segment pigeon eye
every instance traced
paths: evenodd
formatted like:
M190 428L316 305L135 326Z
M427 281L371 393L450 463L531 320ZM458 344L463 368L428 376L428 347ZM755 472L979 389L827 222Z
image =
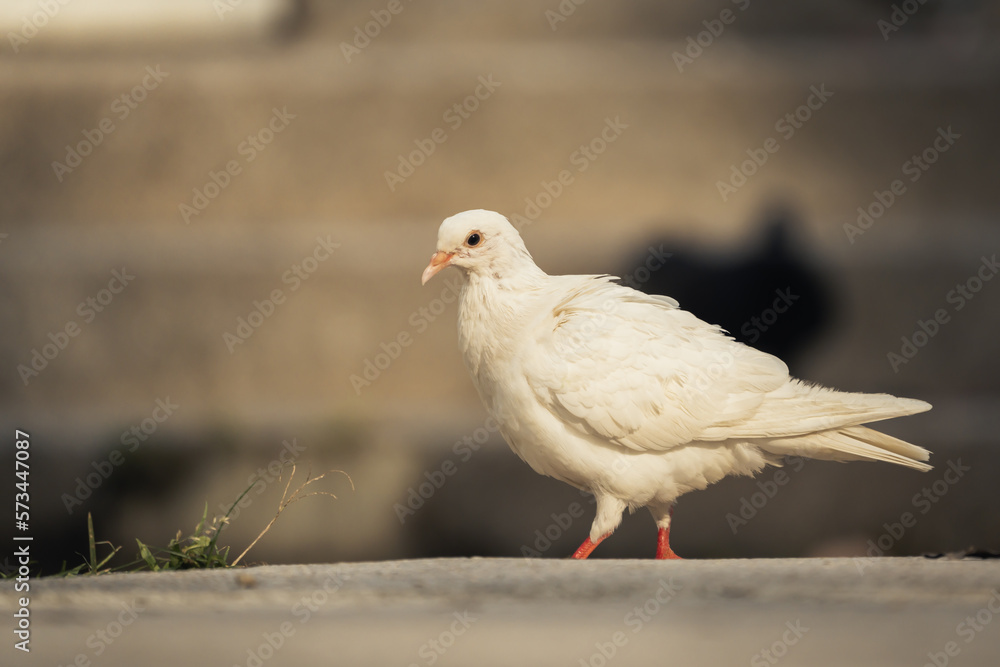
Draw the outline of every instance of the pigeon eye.
M476 246L481 242L482 238L479 232L475 232L470 234L466 241L466 245L470 247Z

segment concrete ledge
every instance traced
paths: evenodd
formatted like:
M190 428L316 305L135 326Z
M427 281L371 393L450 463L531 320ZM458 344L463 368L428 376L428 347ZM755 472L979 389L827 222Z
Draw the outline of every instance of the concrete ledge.
M254 567L241 570L111 575L92 578L34 580L31 584L32 648L28 664L160 665L367 664L583 665L626 664L777 664L839 665L848 664L922 665L938 654L966 665L996 665L1000 650L1000 561L959 561L914 559L793 559L660 562L623 560L570 561L472 558L369 563ZM6 613L17 604L12 582L2 582L0 604ZM3 653L14 653L9 639Z

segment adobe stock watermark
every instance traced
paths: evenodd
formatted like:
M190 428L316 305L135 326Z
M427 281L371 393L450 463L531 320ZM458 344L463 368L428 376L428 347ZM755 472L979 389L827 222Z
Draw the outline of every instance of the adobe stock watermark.
M37 10L25 15L22 19L20 31L16 32L8 32L7 38L15 55L19 54L22 47L39 34L59 13L63 7L69 4L73 0L37 0Z
M583 503L575 501L569 504L565 512L550 514L552 522L541 529L536 529L533 536L535 539L531 545L525 544L520 547L521 555L526 558L539 558L552 547L553 543L557 542L572 526L577 520L585 516L585 509ZM587 496L590 504L595 506L596 502L595 496L581 490L580 496Z
M879 30L884 40L888 41L891 35L900 30L919 9L925 4L927 0L904 0L897 4L892 4L890 13L888 19L881 18L876 21L876 26Z
M616 115L614 118L606 117L602 128L596 135L573 151L568 158L569 167L560 170L552 181L541 180L541 188L534 197L525 197L525 208L522 213L515 213L510 218L511 224L519 231L531 224L563 194L567 188L575 182L576 175L584 172L605 153L609 146L617 141L629 126Z
M777 640L754 655L750 660L751 667L768 667L776 664L787 655L792 646L797 645L810 629L802 624L800 619L785 622L785 629Z
M780 316L788 311L801 296L792 293L791 287L787 287L783 290L778 288L775 292L775 298L771 307L767 308L761 312L760 316L754 316L740 327L740 332L748 338L748 344L753 344L778 321Z
M681 584L675 581L674 577L660 579L658 588L648 599L625 614L623 621L625 628L631 631L631 635L624 630L617 630L611 634L607 641L596 641L594 645L595 649L589 656L579 659L578 663L580 667L605 667L619 652L623 648L653 620L658 613L672 602L683 588Z
M430 638L417 649L417 654L423 663L411 662L408 667L417 667L421 664L429 666L435 664L479 619L467 610L460 612L453 612L454 620L435 637Z
M399 154L397 167L393 171L385 170L384 177L391 193L411 176L434 154L439 146L447 141L449 137L448 131L443 127L437 127L426 137L412 141L416 148L405 155ZM492 74L478 76L478 84L472 93L448 108L442 115L442 119L451 132L455 132L480 108L481 104L493 96L502 83L494 79Z
M231 183L234 177L242 173L245 166L253 162L291 123L298 116L289 112L286 106L281 109L273 106L271 118L256 132L247 136L236 148L237 155L242 157L242 161L234 157L226 162L223 168L217 171L211 169L208 173L208 179L201 188L192 188L192 198L190 203L180 202L178 206L179 213L186 224L190 224L192 218L200 215Z
M584 319L578 327L568 328L568 332L555 340L555 350L563 356L573 353L577 353L586 348L588 342L599 332L604 330L610 317L616 314L621 303L616 293L610 293L607 298L602 300L599 307L591 311L592 317ZM648 246L646 259L638 265L635 270L618 279L622 284L634 289L641 290L641 286L651 278L653 272L660 269L673 254L664 252L662 243L658 247Z
M687 45L683 52L675 50L672 55L673 61L682 75L686 67L694 63L710 47L720 38L728 26L734 23L738 14L729 8L723 8L717 18L703 20L702 24L706 29L693 36L688 36L686 40ZM751 0L730 0L741 12L746 10L751 5Z
M735 536L739 529L748 525L769 502L776 496L779 490L790 482L791 476L782 468L777 468L769 480L759 480L755 482L759 490L748 497L743 495L740 499L738 513L729 512L725 516L726 521ZM785 462L789 465L793 474L801 471L805 464L805 459L800 457L793 456L785 458Z
M964 641L965 646L969 644L990 625L995 616L1000 613L1000 588L996 588L991 591L990 596L982 608L973 615L968 616L955 627L955 634ZM951 663L951 659L960 655L963 647L956 640L948 640L940 651L932 651L927 653L928 660L923 667L946 667Z
M297 628L289 621L284 621L271 631L266 631L260 634L262 641L255 647L247 648L247 657L244 663L245 667L259 667L269 660L295 635ZM242 667L235 663L233 667Z
M578 7L584 4L588 0L559 0L554 9L548 9L544 12L544 16L549 24L551 31L555 32L561 24L567 21L576 11Z
M100 658L109 648L125 631L129 627L138 620L141 614L146 611L145 607L139 605L137 600L133 600L129 603L123 603L119 605L121 609L117 616L103 627L90 634L84 642L89 651L76 654L67 664L82 667L90 665L93 658Z
M845 223L843 228L849 242L853 245L858 237L862 235L869 229L908 191L907 183L901 177L892 181L885 191L873 190L873 200L857 208L858 217L855 224ZM962 135L953 131L950 124L947 128L937 127L937 134L930 144L918 154L914 154L902 164L900 170L910 183L915 183L937 162L941 155L949 150Z
M898 351L887 352L887 360L894 373L899 373L900 367L910 362L940 331L942 327L952 320L953 314L963 309L1000 271L1000 264L995 253L991 257L982 256L980 264L975 273L964 281L959 283L945 294L945 303L951 305L951 309L944 307L936 309L932 316L925 320L919 319L912 335L901 337L901 346Z
M448 479L457 473L460 464L467 463L489 440L492 435L500 431L500 422L492 416L488 416L483 425L454 442L451 451L455 458L447 457L436 469L423 472L425 480L407 489L405 504L398 502L392 506L402 526L409 517L414 515L444 486Z
M620 278L621 284L634 289L640 290L642 285L646 283L652 277L652 273L664 267L673 254L664 251L662 243L658 247L648 246L646 259L630 273Z
M94 128L82 130L83 138L74 145L66 145L64 162L54 161L51 164L55 176L60 184L66 175L71 173L82 164L85 158L92 154L95 148L103 143L117 128L115 118L119 123L126 120L150 94L171 74L161 70L160 65L145 67L145 74L140 83L115 98L110 105L111 115L103 117Z
M555 359L566 365L573 356L582 356L590 353L588 346L593 339L602 335L618 312L621 302L617 295L613 293L590 310L590 316L579 321L571 320L560 327L560 335L554 341ZM677 404L701 404L705 394L713 392L720 379L730 374L737 362L736 356L729 350L718 352L706 353L702 360L702 364L681 383L676 383ZM789 288L775 290L775 299L771 307L765 309L759 317L753 317L742 328L746 334L748 327L759 336L778 320L800 297ZM651 273L665 264L672 254L663 252L662 244L658 249L650 245L645 262L641 262L634 272L620 279L624 285L638 289L651 277ZM623 458L615 461L612 467L616 474L622 474L631 467L631 460Z
M461 291L462 281L461 276L453 274L445 279L445 284L439 295L424 306L419 307L410 314L407 321L411 328L402 330L388 341L382 340L379 344L379 351L373 355L364 359L360 373L352 373L348 379L356 395L360 396L362 391L373 385L391 365L402 356L404 350L413 344L416 337L426 331L447 309L449 305L456 302ZM623 277L621 282L632 287L636 287L649 280L652 272L662 267L673 254L664 252L662 243L659 248L648 246L649 255L633 272ZM617 307L615 299L611 299L602 305L609 314ZM589 330L588 335L593 335L597 329Z
M404 350L413 344L415 337L421 334L444 313L449 305L456 302L461 291L462 279L456 274L444 279L444 287L439 294L426 305L418 308L409 315L407 322L412 329L404 329L388 342L380 341L379 351L372 356L364 359L361 372L350 375L348 379L356 395L360 397L362 390L371 386L402 354Z
M261 642L246 649L246 659L241 663L234 663L233 667L260 667L276 655L295 635L298 629L291 621L282 621L273 631L266 631L260 634ZM314 614L327 604L331 596L337 593L346 581L340 575L335 573L325 579L321 586L317 586L311 593L302 596L290 609L291 616L297 620L300 627L312 619Z
M240 8L244 4L245 0L212 0L212 7L216 13L218 19L221 21L225 20L226 16Z
M126 454L135 452L141 444L145 442L156 433L162 423L168 420L181 406L167 397L162 399L157 398L149 416L122 433L120 437L122 448L112 450L108 456L99 461L92 461L91 466L94 470L83 477L75 477L76 486L73 494L63 493L60 498L69 515L86 500L112 475L115 470L125 462Z
M284 439L279 454L266 465L260 467L248 477L246 483L252 485L251 489L256 497L261 495L272 483L280 478L283 470L290 464L295 462L307 448L297 444L297 438ZM254 500L249 491L245 493L241 492L233 502L219 504L219 516L224 516L229 512L229 520L234 521L243 509L248 509Z
M24 386L28 386L31 380L39 376L70 344L72 339L80 335L84 326L93 322L135 278L124 266L120 269L111 270L111 277L106 286L93 295L86 298L77 305L76 312L82 319L82 325L75 319L70 319L61 328L47 334L48 341L30 351L28 364L18 364L17 370Z
M736 357L727 349L726 351L714 353L711 357L711 361L698 369L696 373L679 387L681 404L699 404L706 393L714 390L719 380L731 372L736 363ZM760 315L752 317L740 327L741 332L755 341L786 312L801 297L792 293L789 286L782 290L777 288L772 306L763 310Z
M339 47L346 61L349 65L355 56L359 55L391 24L395 17L402 13L406 6L401 0L389 0L384 9L371 10L369 13L373 19L354 27L352 42L341 41ZM407 5L413 0L407 0Z
M854 557L853 561L860 575L864 574L866 569L873 564L876 559L883 556L899 542L909 529L916 526L919 516L928 514L938 502L947 495L951 487L959 483L972 468L962 464L960 458L947 461L947 467L941 477L911 497L911 506L918 512L904 511L897 520L891 523L887 522L883 524L884 532L876 538L867 540L867 557Z
M334 573L324 581L322 585L313 590L309 595L302 596L292 607L290 611L293 617L298 619L300 626L312 619L313 614L319 611L329 600L332 594L336 594L345 583L345 579L339 573Z
M317 237L317 242L312 251L285 271L281 277L281 283L288 286L287 294L282 288L274 288L264 299L252 301L252 308L247 315L237 317L234 332L223 331L222 339L229 353L233 354L237 347L249 340L265 321L272 317L280 306L285 304L288 297L298 291L307 280L318 271L321 264L329 259L341 244L332 241L328 234L326 238Z
M729 178L725 181L719 179L715 184L723 203L740 190L769 160L781 147L781 140L772 136L765 139L760 148L749 148L745 151L749 158L740 163L731 165ZM775 132L786 142L791 140L794 136L829 100L835 94L826 88L824 83L810 86L808 95L803 103L777 120L774 125Z

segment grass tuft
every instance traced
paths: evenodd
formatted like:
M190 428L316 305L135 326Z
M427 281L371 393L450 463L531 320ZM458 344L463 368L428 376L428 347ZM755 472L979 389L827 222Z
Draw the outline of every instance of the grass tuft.
M237 566L244 557L266 534L290 504L311 496L322 495L337 498L334 494L322 490L308 491L308 487L333 472L344 474L350 482L353 491L353 481L348 474L338 470L329 471L314 478L308 472L304 482L289 493L296 474L296 465L291 463L291 471L275 515L245 550L230 563L229 558L230 546L219 547L219 539L223 530L229 523L229 518L237 506L259 480L260 475L252 477L249 485L236 499L223 516L209 519L207 501L200 520L191 533L185 537L180 529L165 547L153 547L136 538L138 550L135 560L112 568L108 563L123 548L108 541L97 541L91 514L87 514L88 542L88 556L80 555L84 562L69 569L64 560L61 570L53 576L95 575L113 572L165 571L191 569L229 568ZM98 561L98 547L107 545L112 550Z

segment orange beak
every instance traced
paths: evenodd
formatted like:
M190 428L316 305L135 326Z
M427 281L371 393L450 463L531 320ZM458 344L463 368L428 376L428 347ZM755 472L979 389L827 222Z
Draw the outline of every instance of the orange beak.
M450 265L451 261L454 257L454 253L447 253L443 251L437 251L432 257L429 264L423 272L421 279L422 286L427 283L430 279L440 271Z

